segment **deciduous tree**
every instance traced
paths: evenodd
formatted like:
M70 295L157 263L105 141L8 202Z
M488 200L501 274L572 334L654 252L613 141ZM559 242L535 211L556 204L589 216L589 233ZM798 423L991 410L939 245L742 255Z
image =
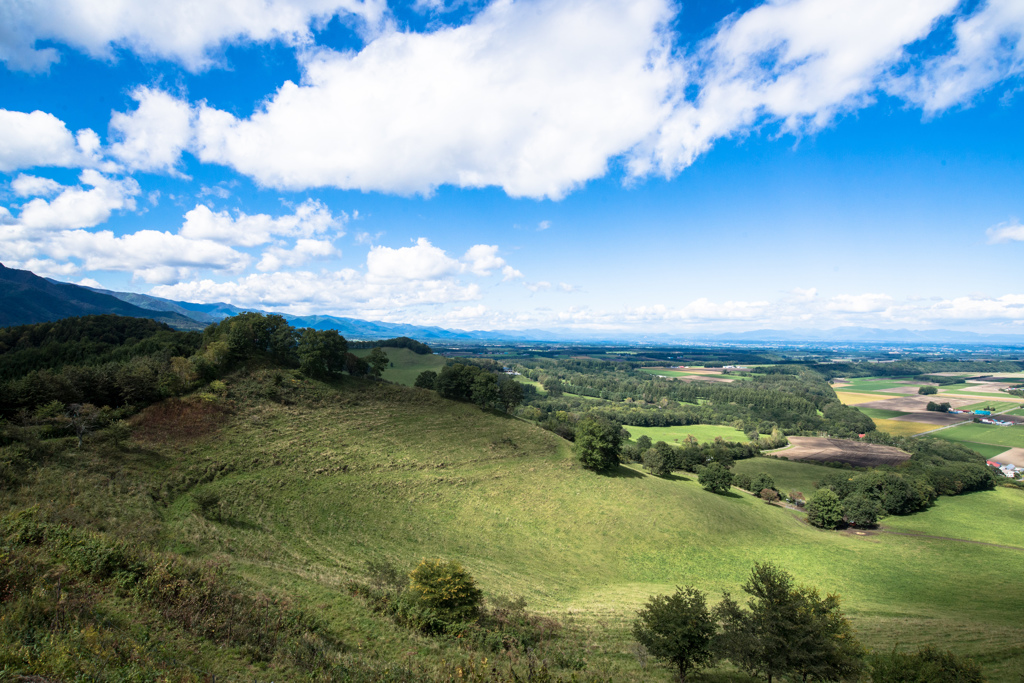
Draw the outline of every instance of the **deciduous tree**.
M638 615L633 625L633 634L637 641L644 646L651 655L674 664L678 669L681 681L685 681L691 671L707 666L713 662L712 643L715 632L715 622L707 606L705 595L689 585L685 588L677 587L676 592L668 596L652 596Z

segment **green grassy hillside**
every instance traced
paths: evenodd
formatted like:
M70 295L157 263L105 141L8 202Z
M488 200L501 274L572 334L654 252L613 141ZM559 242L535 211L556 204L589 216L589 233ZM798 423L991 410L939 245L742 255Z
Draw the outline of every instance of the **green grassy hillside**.
M386 560L407 569L426 556L457 559L471 571L487 595L522 594L535 609L586 629L588 670L622 680L671 680L667 668L639 669L628 628L635 613L648 596L691 583L718 600L722 591L738 592L754 561L772 561L823 592L838 592L862 640L873 649L929 643L975 656L994 681L1017 681L1024 670L1024 599L1018 585L1024 554L996 547L882 534L868 536L815 530L798 514L734 492L723 496L705 492L691 476L651 477L636 467L622 467L612 476L597 475L578 466L568 442L520 420L440 399L433 392L348 379L329 386L287 374L277 386L269 379L227 378L229 404L204 434L168 412L150 411L137 418L135 442L123 453L96 442L31 472L16 493L3 493L4 504L20 507L36 503L60 519L76 519L118 535L142 528L144 541L198 560L220 562L229 575L314 613L346 644L349 658L366 651L379 661L447 662L461 655L456 646L414 635L371 613L345 590L346 581L366 575L366 562ZM1016 510L1018 501L1001 491L995 499L970 495L942 501L951 510L966 503L977 515ZM746 465L775 468L781 482L825 469L768 459ZM197 514L196 501L204 493L219 497L217 521ZM222 665L224 680L253 680L253 670ZM960 525L957 534L985 536L982 528ZM71 473L91 462L91 473Z
M443 356L431 354L417 354L409 349L403 348L385 347L383 348L393 366L386 369L382 379L399 384L412 387L417 376L422 372L428 370L439 372L444 367L446 360ZM369 354L372 349L359 349L351 351L355 356L364 357Z

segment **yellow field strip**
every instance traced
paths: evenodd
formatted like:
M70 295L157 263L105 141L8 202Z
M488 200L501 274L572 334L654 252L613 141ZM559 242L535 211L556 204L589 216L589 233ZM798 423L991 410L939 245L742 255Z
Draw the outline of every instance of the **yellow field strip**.
M938 425L905 421L904 420L876 419L874 421L878 430L896 436L910 436L937 429L944 425Z
M843 404L850 405L856 405L864 403L897 398L902 398L903 396L895 394L885 395L867 394L837 391L836 395Z

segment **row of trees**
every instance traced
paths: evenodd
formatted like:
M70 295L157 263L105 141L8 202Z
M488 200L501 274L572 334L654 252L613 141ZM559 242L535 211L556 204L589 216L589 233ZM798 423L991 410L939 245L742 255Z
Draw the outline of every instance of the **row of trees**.
M523 402L527 389L535 392L532 386L524 385L508 375L491 368L470 363L450 362L438 373L429 370L422 372L415 381L414 386L436 391L441 397L464 402L471 402L484 408L499 408L507 413Z

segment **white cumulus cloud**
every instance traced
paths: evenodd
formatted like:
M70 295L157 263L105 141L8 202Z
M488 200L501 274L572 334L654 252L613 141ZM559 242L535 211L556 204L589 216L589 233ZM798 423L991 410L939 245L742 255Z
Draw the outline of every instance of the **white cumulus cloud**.
M625 153L657 125L664 112L665 95L680 74L668 57L671 37L666 27L674 11L666 0L578 0L494 2L466 24L429 33L387 32L356 54L320 50L305 58L302 84L287 82L247 120L206 106L200 108L197 138L201 160L228 165L268 186L293 189L323 186L402 193L428 193L442 183L465 187L501 186L509 195L559 198L584 181L604 175L609 158Z
M126 48L143 57L173 60L193 71L200 71L222 62L219 52L226 44L280 41L300 47L311 42L310 24L322 25L335 15L360 18L366 28L378 27L387 10L385 0L150 0L143 2L132 0L15 0L0 5L0 59L11 69L42 71L61 58L58 49L51 47L36 49L36 42L50 40L68 45L96 58L113 60L116 48Z
M257 269L264 271L276 271L286 267L297 267L312 259L329 257L339 255L337 250L329 240L297 239L294 247L290 249L279 247L271 247L264 251L261 259L257 265Z
M85 169L78 178L83 185L92 187L88 190L81 186L66 187L51 201L41 198L33 199L24 205L18 218L18 224L29 230L63 230L95 226L107 220L113 211L122 209L135 210L135 198L141 191L137 182L133 178L117 179L110 178L92 169Z
M110 145L109 152L131 170L173 172L184 149L188 146L192 136L190 104L162 91L144 87L134 89L131 95L138 103L138 108L128 113L113 113L110 123L110 133L115 142Z
M11 188L18 196L25 197L51 196L61 191L64 187L58 182L48 178L24 174L19 174L11 183Z
M29 113L0 109L0 172L9 173L15 170L43 166L80 167L94 162L96 153L100 144L98 136L91 129L82 129L74 136L64 122L51 114L37 110Z
M293 214L275 217L265 214L248 215L241 212L232 214L227 211L215 212L205 205L199 205L185 214L185 221L178 233L188 238L213 240L237 246L250 247L268 243L276 236L284 236L309 238L331 232L332 237L344 236L343 226L349 217L344 212L334 215L322 201L310 199L299 205Z
M379 281L422 280L441 277L457 272L460 268L459 262L446 254L444 250L434 246L425 238L419 238L414 246L398 248L379 246L371 247L367 257L367 275L370 280Z

